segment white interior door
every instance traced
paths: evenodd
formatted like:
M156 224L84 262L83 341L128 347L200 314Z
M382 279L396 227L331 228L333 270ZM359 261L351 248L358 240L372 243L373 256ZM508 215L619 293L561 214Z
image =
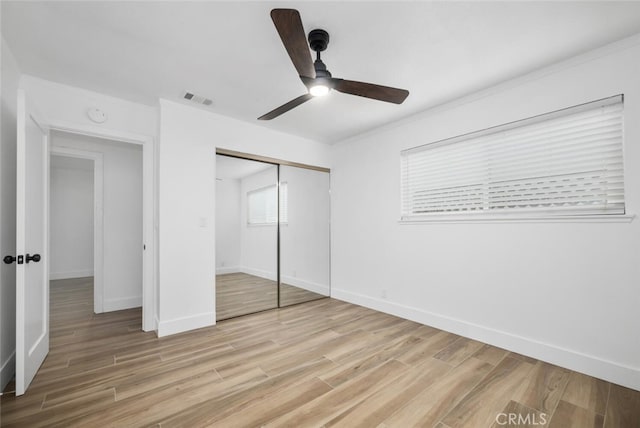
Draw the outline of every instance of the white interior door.
M48 270L48 178L49 158L48 154L49 134L48 129L36 113L34 108L23 90L19 90L17 106L17 190L16 269L16 395L24 394L49 351L49 293Z

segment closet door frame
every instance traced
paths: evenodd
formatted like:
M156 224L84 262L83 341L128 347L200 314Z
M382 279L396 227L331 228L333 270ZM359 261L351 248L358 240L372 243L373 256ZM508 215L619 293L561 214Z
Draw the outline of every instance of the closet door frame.
M330 168L321 167L307 164L293 162L280 159L246 153L230 150L220 148L216 148L216 155L221 155L243 159L256 161L268 163L278 165L283 165L314 170L323 172L330 173Z
M277 235L276 243L277 261L276 277L277 285L277 308L281 308L281 298L280 294L281 278L281 269L280 250L281 250L280 233L280 166L288 166L330 173L330 169L323 167L288 161L280 159L240 152L221 148L216 148L216 155L226 156L235 158L261 162L275 165L277 174L277 185L276 192L278 200L277 205L277 227L276 231Z

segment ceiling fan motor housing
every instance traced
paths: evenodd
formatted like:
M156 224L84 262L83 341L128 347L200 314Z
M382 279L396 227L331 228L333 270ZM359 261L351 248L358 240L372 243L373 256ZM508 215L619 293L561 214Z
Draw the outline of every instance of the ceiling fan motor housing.
M319 29L314 29L309 33L308 38L309 44L312 50L317 52L321 52L327 49L329 41L329 34L325 30Z

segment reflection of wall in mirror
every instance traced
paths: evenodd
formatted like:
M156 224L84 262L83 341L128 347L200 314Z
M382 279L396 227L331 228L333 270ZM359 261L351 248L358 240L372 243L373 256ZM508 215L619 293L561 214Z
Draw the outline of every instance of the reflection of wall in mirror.
M288 221L286 225L282 225L280 230L281 248L281 279L283 283L306 289L310 291L329 296L329 259L330 255L329 246L329 239L330 233L329 226L330 210L329 177L328 173L306 169L286 166L281 166L280 171L280 182L287 182L288 190Z
M265 225L249 225L247 218L248 209L247 202L247 193L277 184L277 167L273 166L264 170L240 179L240 206L240 271L249 274L273 280L277 280L277 227L276 223Z
M216 274L234 273L239 271L240 265L241 225L241 219L240 180L231 178L227 178L216 181Z

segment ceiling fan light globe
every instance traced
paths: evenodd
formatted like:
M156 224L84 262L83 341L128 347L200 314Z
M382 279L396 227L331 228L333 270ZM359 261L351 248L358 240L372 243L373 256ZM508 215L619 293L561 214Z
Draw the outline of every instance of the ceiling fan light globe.
M309 93L315 97L326 96L329 92L329 87L324 85L318 85L313 86L309 89Z

